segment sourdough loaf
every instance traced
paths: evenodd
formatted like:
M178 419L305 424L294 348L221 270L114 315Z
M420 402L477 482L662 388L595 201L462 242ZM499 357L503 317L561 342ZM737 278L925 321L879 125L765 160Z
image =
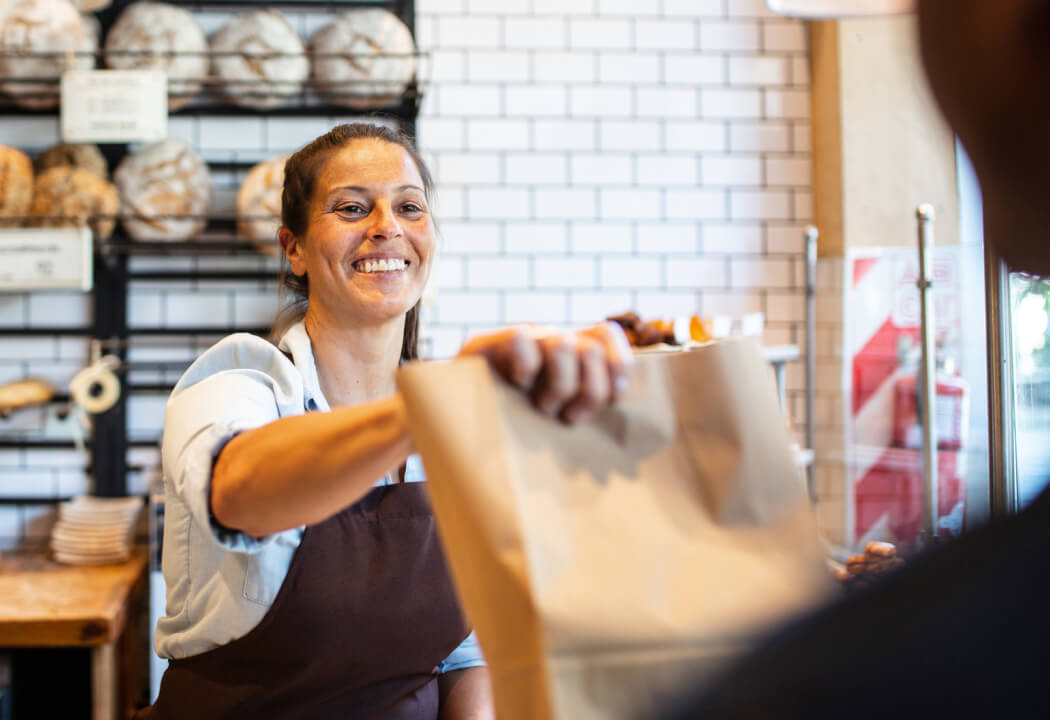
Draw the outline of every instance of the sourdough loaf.
M29 224L36 226L77 226L90 225L98 238L107 238L112 233L115 223L115 217L119 210L119 198L116 188L110 183L85 170L70 166L56 166L45 171L36 178Z
M84 19L69 0L9 0L0 5L0 75L0 89L21 106L34 109L46 109L58 105L59 77L64 70L72 68L89 69L94 67L94 53L97 49L97 34L92 26L93 18Z
M34 175L31 161L27 155L18 149L0 144L0 218L24 218L28 213L32 202Z
M115 69L157 69L165 71L168 77L168 107L171 112L186 106L201 89L201 80L208 75L207 41L203 29L189 11L167 3L142 1L130 4L120 15L107 35L105 45L105 60L107 67Z
M361 109L391 104L399 100L414 77L416 70L415 46L410 29L394 14L379 8L360 8L343 12L332 22L315 33L310 42L312 85L329 102Z
M239 235L256 243L260 249L270 254L277 254L279 247L276 240L280 222L284 173L284 167L289 155L282 155L259 163L251 169L239 189L236 201L238 220L237 226Z
M33 164L33 168L36 173L41 173L53 167L66 166L78 167L102 179L108 179L108 170L106 160L97 146L92 144L67 144L63 143L50 147L35 157Z
M210 203L212 184L207 166L190 146L178 140L168 139L147 146L124 158L113 175L120 194L122 222L129 235L138 240L178 240L191 238L205 226Z
M210 43L213 54L212 69L222 91L231 102L237 105L259 109L270 109L286 103L300 91L309 74L309 62L299 35L282 14L275 10L258 10L233 18L212 36Z

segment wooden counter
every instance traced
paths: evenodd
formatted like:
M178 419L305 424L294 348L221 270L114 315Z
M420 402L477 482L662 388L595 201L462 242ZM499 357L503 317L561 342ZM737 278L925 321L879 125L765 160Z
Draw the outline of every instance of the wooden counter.
M137 546L128 562L116 565L88 566L71 566L58 563L42 552L28 553L20 552L4 553L0 570L0 647L91 647L91 655L93 720L117 718L121 703L118 699L119 655L117 645L123 634L129 615L144 595L148 550Z

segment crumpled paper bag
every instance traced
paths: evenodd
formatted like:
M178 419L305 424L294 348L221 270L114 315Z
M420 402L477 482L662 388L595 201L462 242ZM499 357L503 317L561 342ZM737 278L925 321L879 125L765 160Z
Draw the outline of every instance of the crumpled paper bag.
M627 395L590 422L570 428L533 410L524 395L495 378L480 357L407 365L397 375L415 442L422 456L438 527L465 612L474 626L491 673L498 717L502 720L577 720L650 717L679 691L694 687L752 644L761 630L820 601L830 584L807 495L797 473L772 374L754 339L723 341L674 354L641 354Z

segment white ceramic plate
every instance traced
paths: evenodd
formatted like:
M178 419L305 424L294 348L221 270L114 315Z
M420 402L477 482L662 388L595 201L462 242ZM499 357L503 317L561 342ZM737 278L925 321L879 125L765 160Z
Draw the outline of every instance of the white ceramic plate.
M101 555L97 556L55 551L54 556L56 561L73 565L90 565L113 564L126 561L130 553L120 554Z
M88 546L77 544L66 544L59 542L52 542L51 547L53 551L74 555L80 555L86 557L108 557L128 554L125 544L119 543L110 545Z
M91 524L82 524L61 520L55 524L51 533L60 533L70 535L98 537L123 536L129 534L130 527L122 524L110 526Z

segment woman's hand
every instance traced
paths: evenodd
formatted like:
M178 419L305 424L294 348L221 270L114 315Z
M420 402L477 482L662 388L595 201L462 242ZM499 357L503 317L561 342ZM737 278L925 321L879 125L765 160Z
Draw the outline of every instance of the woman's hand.
M557 331L535 327L514 327L473 337L462 347L460 355L480 355L486 358L492 368L509 382L526 391L540 411L571 424L584 420L619 396L627 387L633 364L633 357L628 340L618 324L609 322L574 332Z

